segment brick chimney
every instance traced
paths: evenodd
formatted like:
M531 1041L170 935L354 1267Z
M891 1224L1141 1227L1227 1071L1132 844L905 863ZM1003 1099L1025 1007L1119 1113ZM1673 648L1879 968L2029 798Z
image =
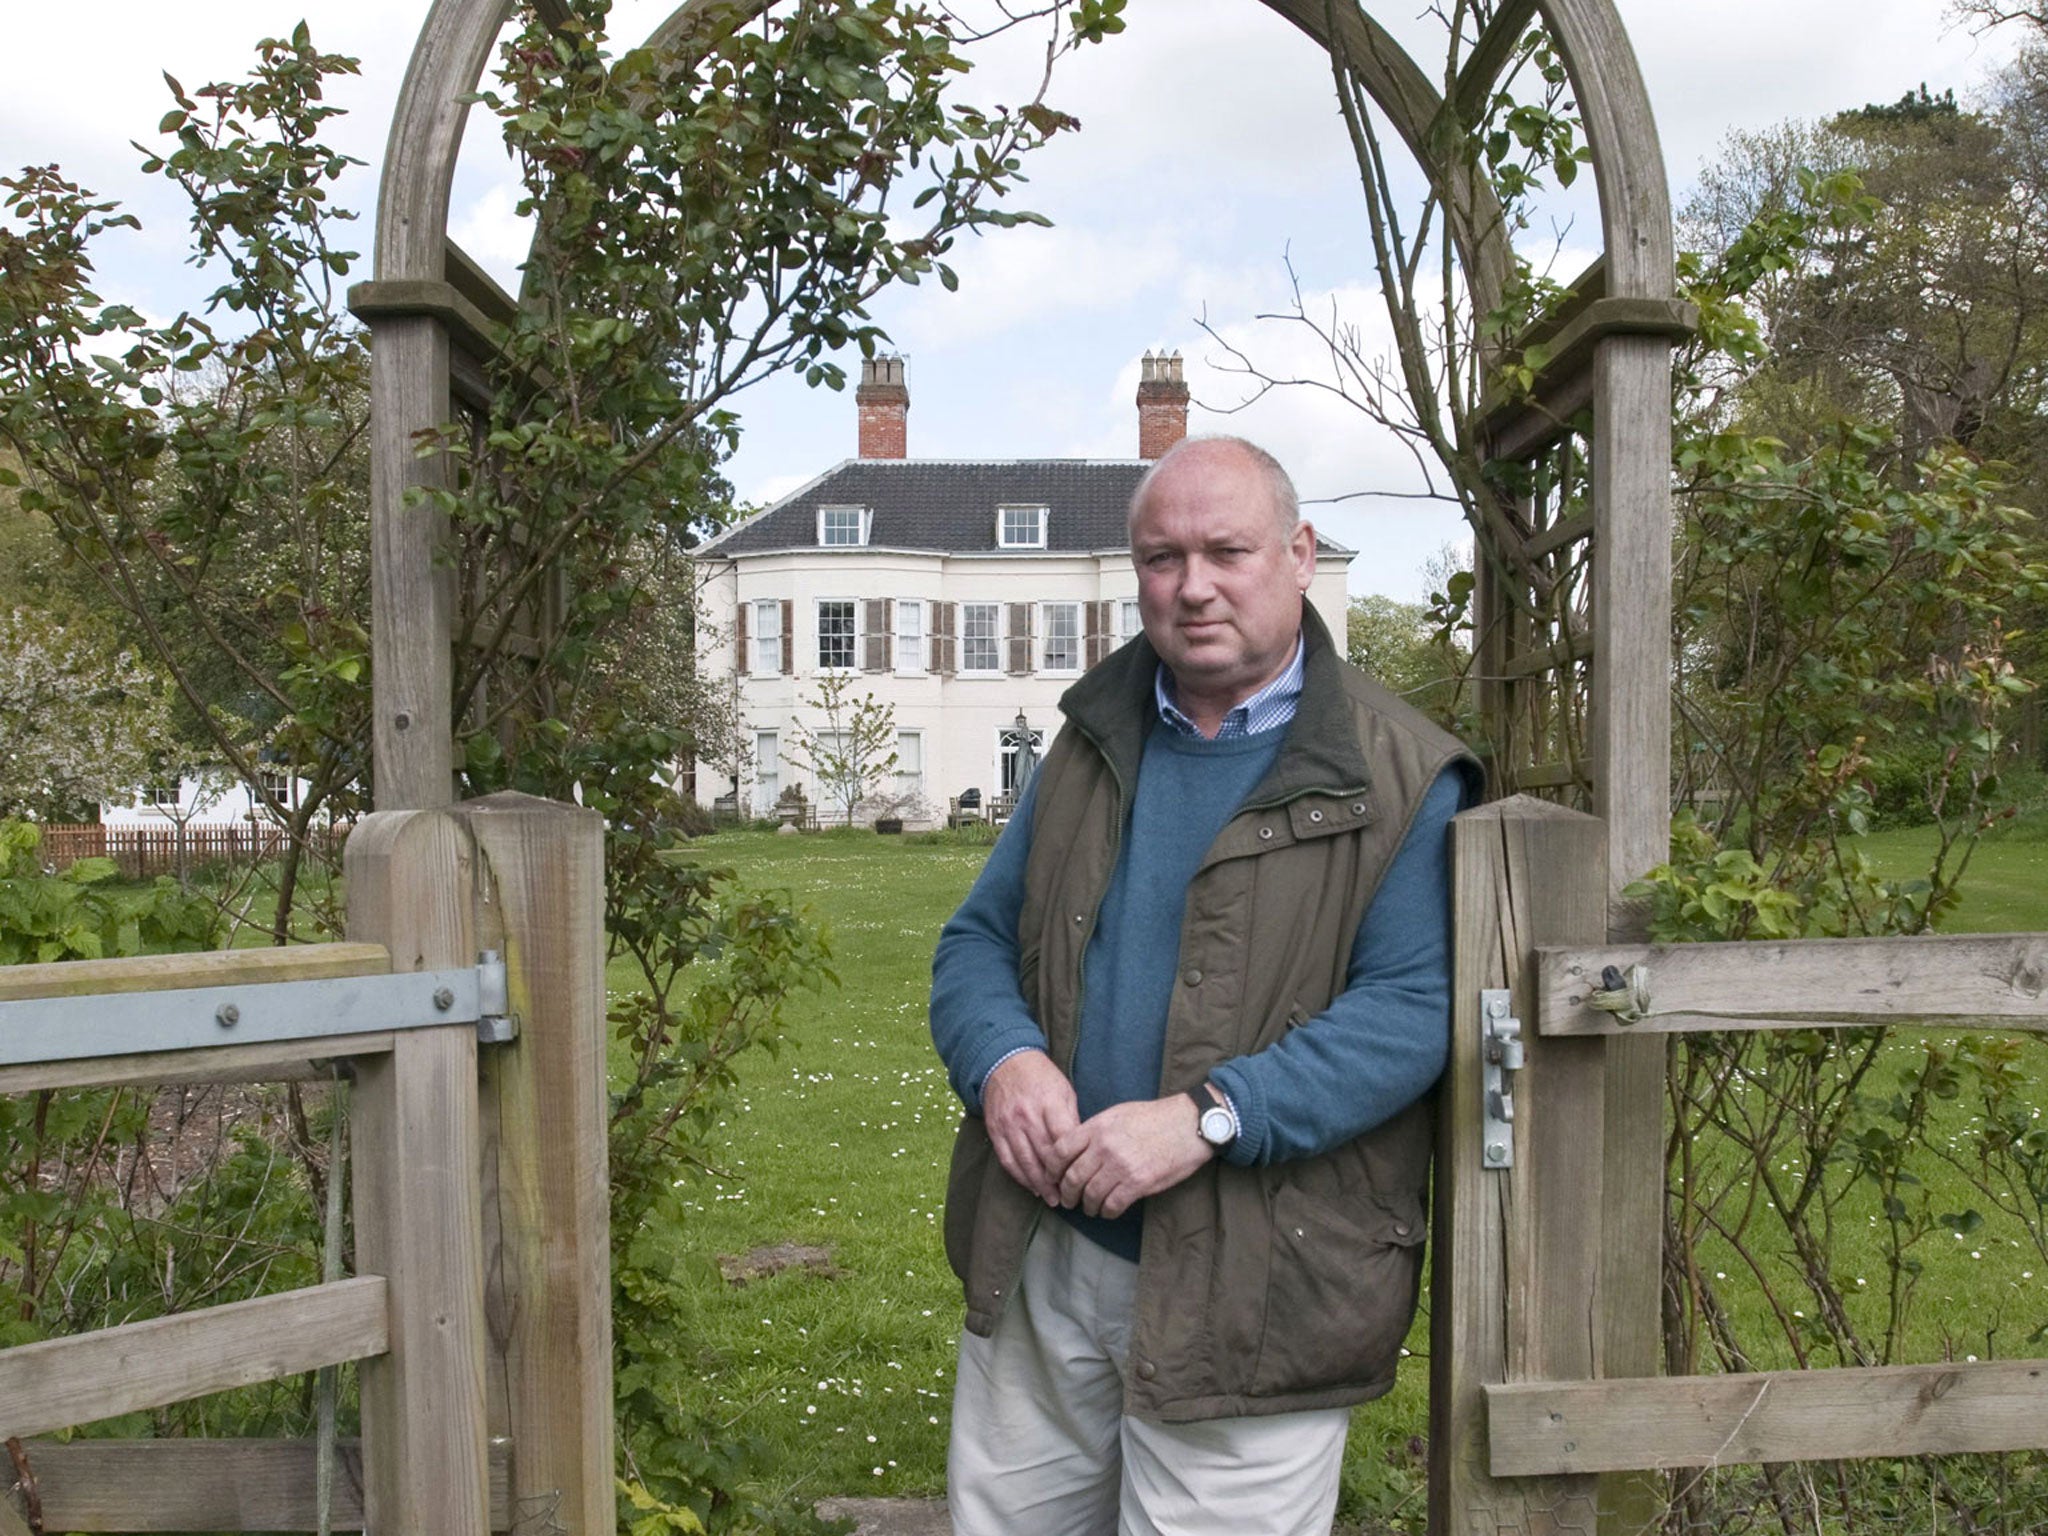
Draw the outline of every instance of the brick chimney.
M1141 363L1141 377L1136 398L1139 418L1139 459L1155 460L1187 435L1190 392L1184 381L1182 355L1177 351L1170 354L1147 352Z
M896 356L863 361L862 376L855 395L858 414L858 458L904 460L907 456L907 417L909 402L903 358Z

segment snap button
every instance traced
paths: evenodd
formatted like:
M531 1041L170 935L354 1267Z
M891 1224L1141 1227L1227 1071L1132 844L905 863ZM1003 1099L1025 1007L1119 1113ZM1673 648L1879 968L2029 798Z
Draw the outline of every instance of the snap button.
M1313 823L1321 823L1324 819L1324 813L1320 810L1312 810L1309 814L1309 820Z
M1273 829L1269 826L1262 826L1259 831L1260 840L1271 840L1274 835Z
M1199 985L1203 978L1203 973L1197 968L1191 968L1184 973L1183 979L1186 985L1191 987Z
M1073 920L1077 925L1081 925L1085 923L1085 914L1076 912L1073 916Z
M1363 802L1352 804L1351 813L1355 816L1361 816L1365 814L1366 808Z
M1394 1227L1394 1231L1397 1236L1404 1237L1408 1236L1410 1232L1410 1226L1406 1223L1397 1223Z
M1156 1376L1156 1366L1149 1360L1141 1360L1137 1367L1137 1373L1141 1380L1152 1381Z

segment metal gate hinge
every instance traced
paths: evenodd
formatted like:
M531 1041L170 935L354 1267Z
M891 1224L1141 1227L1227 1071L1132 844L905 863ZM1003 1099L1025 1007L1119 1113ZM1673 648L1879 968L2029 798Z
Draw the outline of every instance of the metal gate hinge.
M1484 1166L1492 1170L1512 1167L1514 1158L1513 1122L1515 1117L1512 1076L1525 1064L1521 1022L1513 1016L1511 994L1507 989L1487 989L1481 991L1480 1014L1482 1029L1482 1154Z
M481 953L477 967L479 1016L477 1025L479 1042L485 1044L508 1043L517 1037L517 1018L510 1013L507 971L505 963L498 951L486 950Z
M509 1007L507 968L499 953L485 950L474 967L271 982L224 982L196 988L0 1001L0 1067L237 1044L342 1036L473 1023L481 1043L500 1044L516 1039L519 1024Z

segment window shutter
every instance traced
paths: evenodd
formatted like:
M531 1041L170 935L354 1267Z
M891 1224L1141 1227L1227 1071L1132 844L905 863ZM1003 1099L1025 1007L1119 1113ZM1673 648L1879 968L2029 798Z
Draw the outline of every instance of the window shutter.
M957 672L959 607L958 602L936 602L931 606L934 623L934 635L932 644L933 670L944 676L952 676Z
M881 672L889 669L887 624L889 604L886 600L863 600L862 609L863 626L862 669L871 672Z
M737 604L735 626L736 661L735 672L744 676L749 670L749 659L748 655L749 635L748 626L749 604L742 602Z
M1085 636L1084 665L1091 668L1107 656L1110 648L1107 643L1106 626L1109 604L1102 601L1091 601L1084 605Z
M1032 669L1032 638L1031 627L1032 605L1025 603L1008 604L1008 672L1012 675L1028 674Z
M789 675L794 673L794 603L792 599L783 599L781 605L782 674Z
M882 671L893 671L896 665L896 632L898 599L883 600L882 647Z

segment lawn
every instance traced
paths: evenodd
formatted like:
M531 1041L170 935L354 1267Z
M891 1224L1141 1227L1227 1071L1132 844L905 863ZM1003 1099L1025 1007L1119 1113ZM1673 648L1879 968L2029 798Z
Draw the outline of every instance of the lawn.
M2048 811L2034 811L1987 835L1979 844L1967 866L1959 909L1943 923L1944 932L2016 932L2048 929ZM1932 835L1925 829L1914 828L1873 834L1862 841L1864 851L1884 874L1902 876L1924 867L1932 847Z
M830 927L841 988L800 1002L785 1054L745 1068L746 1095L712 1150L725 1176L706 1180L696 1193L690 1283L696 1295L704 1393L716 1417L767 1441L788 1490L812 1498L835 1494L935 1494L943 1488L945 1430L960 1300L940 1240L944 1172L958 1109L925 1032L928 964L936 933L978 872L985 849L843 834L790 838L731 832L698 843L705 858L734 865L748 884L787 888ZM1969 1349L1973 1318L1998 1316L2030 1327L2048 1313L2048 1280L2003 1239L1949 1243L1927 1276L1928 1352ZM1420 1519L1427 1370L1415 1359L1391 1399L1357 1414L1345 1472L1344 1511L1353 1520ZM1952 931L2048 928L2048 818L2024 820L1979 848ZM719 1269L727 1261L786 1242L828 1249L830 1272L799 1266L736 1286ZM1911 830L1867 840L1879 864L1904 872L1928 842ZM1420 1319L1410 1347L1426 1349L1426 1319Z
M710 1152L725 1176L704 1179L694 1200L691 1284L698 1296L703 1388L717 1417L769 1442L790 1490L804 1495L936 1493L943 1485L945 1433L959 1313L957 1285L944 1261L940 1228L945 1165L959 1110L926 1033L929 962L937 932L978 873L986 849L837 834L791 838L732 832L694 844L706 860L733 864L750 885L787 888L828 925L841 987L800 1001L785 1051L745 1066L743 1100ZM831 1272L798 1266L735 1286L718 1264L784 1242L829 1249Z

